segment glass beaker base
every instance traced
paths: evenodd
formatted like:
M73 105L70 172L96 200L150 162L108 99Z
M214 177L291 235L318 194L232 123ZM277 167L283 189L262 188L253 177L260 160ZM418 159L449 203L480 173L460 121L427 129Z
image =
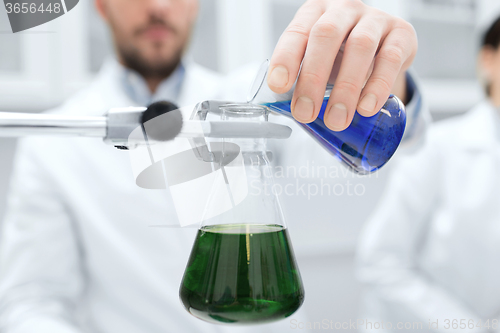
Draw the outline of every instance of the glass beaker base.
M279 225L247 224L229 224L202 227L198 232L180 289L180 297L187 310L196 317L209 322L223 324L253 324L271 322L286 318L295 312L304 301L304 290L286 229Z

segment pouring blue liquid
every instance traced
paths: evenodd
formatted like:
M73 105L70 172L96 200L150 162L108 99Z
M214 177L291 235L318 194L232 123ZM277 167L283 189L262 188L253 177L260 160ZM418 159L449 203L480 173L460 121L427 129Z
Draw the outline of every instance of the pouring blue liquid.
M324 114L328 101L328 97L324 98L319 115L315 121L307 124L299 123L309 134L333 155L342 161L354 171L360 174L369 174L381 168L393 156L401 141L404 133L406 122L406 116L403 103L396 97L391 95L381 110L375 115L371 117L363 117L356 111L350 127L340 132L331 131L324 123ZM291 100L271 103L261 103L273 111L291 118Z

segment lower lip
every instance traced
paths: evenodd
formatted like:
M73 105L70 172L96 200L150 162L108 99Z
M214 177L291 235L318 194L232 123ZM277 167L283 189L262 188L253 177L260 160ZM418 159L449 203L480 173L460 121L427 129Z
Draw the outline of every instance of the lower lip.
M171 32L169 29L163 28L150 28L143 32L143 36L149 39L156 40L160 40L164 39L169 36Z

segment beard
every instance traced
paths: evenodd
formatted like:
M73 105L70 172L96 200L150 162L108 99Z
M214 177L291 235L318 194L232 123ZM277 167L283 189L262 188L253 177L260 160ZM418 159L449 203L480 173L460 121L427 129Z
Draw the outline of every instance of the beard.
M162 79L170 76L179 65L181 61L183 50L182 48L178 50L171 56L164 59L153 61L144 58L137 48L127 48L118 46L118 51L125 66L135 71L143 77L146 78L153 78Z

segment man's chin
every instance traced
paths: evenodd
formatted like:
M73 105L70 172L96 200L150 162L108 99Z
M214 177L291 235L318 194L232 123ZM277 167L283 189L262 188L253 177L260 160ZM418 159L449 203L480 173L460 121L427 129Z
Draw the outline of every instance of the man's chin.
M166 38L158 39L141 39L137 44L136 42L137 47L144 51L144 53L148 53L152 54L157 53L168 53L170 50L175 49L179 46L174 39L170 37Z
M161 66L166 63L174 62L178 58L178 54L171 52L172 48L168 50L153 50L149 51L144 50L138 54L139 58L143 61L154 66L158 65Z
M166 48L166 46L156 47L151 47L151 45L136 45L136 47L129 49L118 49L124 64L128 67L138 72L146 77L153 76L159 76L164 77L169 75L178 65L181 59L182 51L177 47L173 45Z
M174 57L164 57L166 58L159 59L155 58L151 59L145 58L137 59L127 59L126 66L136 71L140 74L145 78L152 77L166 78L176 69L180 62L180 58Z
M156 58L143 58L141 62L143 63L143 65L154 70L160 70L167 67L177 66L180 61L178 58L171 56L168 57Z

